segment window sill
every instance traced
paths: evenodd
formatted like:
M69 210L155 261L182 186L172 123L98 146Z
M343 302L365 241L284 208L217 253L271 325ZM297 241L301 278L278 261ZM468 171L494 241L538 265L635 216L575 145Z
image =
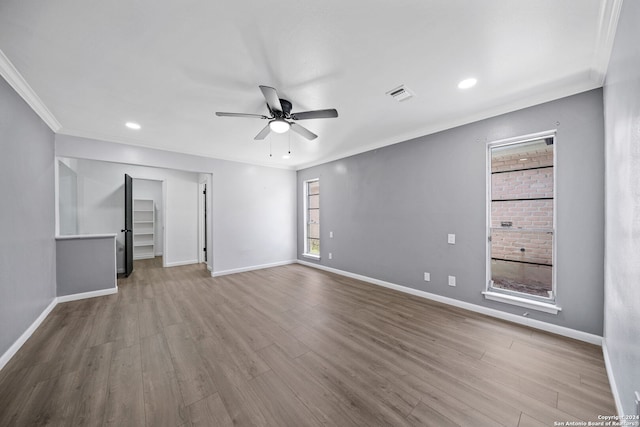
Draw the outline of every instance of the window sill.
M303 257L315 260L319 260L321 259L320 255L311 254L305 253L302 254Z
M553 314L556 314L563 309L555 304L531 300L525 298L494 292L486 291L482 293L486 299L523 307L533 310L535 310Z

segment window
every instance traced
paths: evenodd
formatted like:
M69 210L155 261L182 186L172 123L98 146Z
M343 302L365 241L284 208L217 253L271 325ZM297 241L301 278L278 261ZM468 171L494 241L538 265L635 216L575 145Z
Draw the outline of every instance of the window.
M304 255L314 258L320 258L320 234L319 230L320 224L320 218L319 199L320 195L318 179L304 181L304 203L305 229L304 233L305 243Z
M550 312L556 312L560 309L554 305L555 299L554 259L555 249L555 202L554 179L555 164L554 153L554 134L547 134L542 136L489 145L488 234L488 281L486 298L513 303L526 301L518 305ZM527 299L533 303L527 304Z

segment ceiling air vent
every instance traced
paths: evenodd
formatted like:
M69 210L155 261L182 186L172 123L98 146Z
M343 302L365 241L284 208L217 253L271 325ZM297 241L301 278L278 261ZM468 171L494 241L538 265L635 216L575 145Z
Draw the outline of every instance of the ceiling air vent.
M412 92L404 85L402 85L398 87L387 92L385 93L389 95L397 101L400 102L405 101L413 97L414 96Z

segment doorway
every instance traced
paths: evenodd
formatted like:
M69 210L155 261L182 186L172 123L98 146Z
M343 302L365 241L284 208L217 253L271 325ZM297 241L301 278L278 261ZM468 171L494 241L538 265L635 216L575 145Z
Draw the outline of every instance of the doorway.
M143 262L148 265L164 267L163 257L165 245L165 213L164 180L133 178L133 257L134 265Z

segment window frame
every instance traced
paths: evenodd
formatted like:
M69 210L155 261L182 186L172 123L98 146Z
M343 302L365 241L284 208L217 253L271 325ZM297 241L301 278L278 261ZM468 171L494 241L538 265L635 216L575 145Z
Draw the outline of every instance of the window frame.
M316 254L310 253L308 245L309 238L308 237L309 213L308 201L309 193L309 184L315 182L319 182L319 178L311 178L313 179L303 180L303 207L304 227L303 231L304 239L304 248L302 256L316 260L320 260L321 258L320 253ZM319 204L320 194L320 190L318 193L318 210L320 210ZM319 249L321 240L318 236L318 243ZM320 222L318 219L318 228L320 228Z
M556 129L547 131L489 142L486 149L486 164L485 169L486 179L486 272L485 289L482 293L486 299L496 301L540 311L556 314L563 309L557 305L557 177L558 162L557 157L557 133ZM553 211L552 222L552 295L548 297L533 295L507 289L503 289L492 286L491 246L492 196L492 152L494 148L526 143L548 138L553 138Z

